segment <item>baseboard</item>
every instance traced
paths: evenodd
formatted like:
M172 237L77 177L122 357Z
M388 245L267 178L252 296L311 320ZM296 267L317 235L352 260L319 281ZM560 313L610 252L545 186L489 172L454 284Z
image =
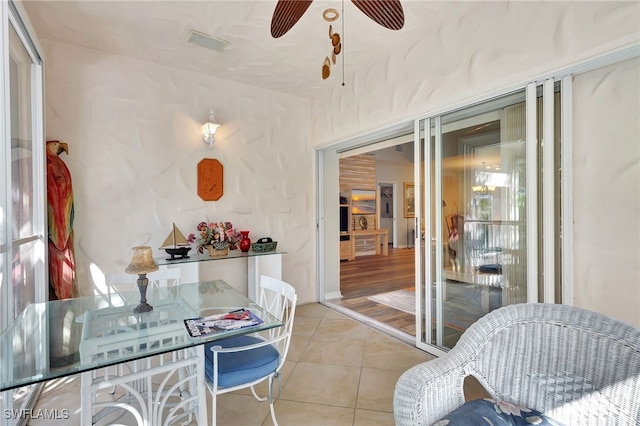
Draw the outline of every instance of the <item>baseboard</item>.
M340 291L335 292L327 293L324 296L324 300L326 300L342 298L342 295Z
M368 250L366 251L356 251L355 256L358 257L362 256L375 255L377 251L373 250Z

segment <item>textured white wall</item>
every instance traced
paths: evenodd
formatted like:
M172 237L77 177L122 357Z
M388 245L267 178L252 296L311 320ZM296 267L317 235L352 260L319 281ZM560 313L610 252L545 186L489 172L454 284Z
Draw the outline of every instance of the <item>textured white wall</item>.
M586 58L615 46L640 39L640 2L591 2L552 1L546 2L477 2L456 2L456 8L449 8L449 2L431 2L432 13L425 16L407 16L403 32L414 32L416 36L413 44L389 47L387 40L380 40L380 56L375 63L358 68L348 60L348 25L345 29L345 88L336 83L329 101L314 104L312 131L315 146L326 146L366 132L473 98L477 98ZM431 29L431 37L422 36L425 26Z
M314 156L310 144L310 103L303 99L254 88L198 74L41 39L46 55L46 134L48 139L59 139L70 143L70 155L61 154L72 172L75 200L75 244L80 294L91 294L96 283L90 271L92 263L103 273L122 272L128 263L130 247L137 245L151 245L157 257L165 254L159 248L174 221L185 234L193 232L200 221L229 220L238 228L249 229L253 240L270 235L287 254L283 256L283 277L298 289L300 304L316 300L314 229ZM224 166L224 195L218 202L203 202L196 193L196 165L203 158L217 158ZM237 286L246 280L246 266L235 261L209 262L201 268L201 276L208 278L222 276ZM202 125L208 118L210 108L214 108L221 125L212 152L202 140Z
M573 125L574 137L574 262L575 304L619 318L640 327L640 57L580 75L574 79L574 115L578 118Z
M420 26L432 27L432 38L417 37L412 45L398 46L388 55L383 51L376 64L358 69L346 62L345 87L334 88L330 102L314 103L312 118L313 145L319 148L330 147L363 134L372 133L428 113L440 112L471 99L476 100L545 74L589 59L611 50L637 43L640 38L640 2L456 2L456 10L441 14L444 2L432 2L433 14L415 19L408 18L403 31L415 31ZM640 325L638 198L638 86L638 70L627 77L636 85L622 86L610 75L601 79L612 90L609 94L597 85L583 100L592 108L597 91L599 106L583 117L580 109L573 114L581 125L590 120L601 136L597 141L592 136L575 146L579 161L574 174L576 203L575 215L576 227L574 272L575 276L575 301L577 305L600 311ZM631 91L635 95L626 99L631 107L627 119L600 113ZM616 184L603 203L597 202L592 191L595 185L599 195ZM612 128L624 135L624 139L615 138L622 150L613 149ZM581 158L585 151L590 151L587 158ZM597 168L587 166L597 162ZM591 151L596 142L599 148Z

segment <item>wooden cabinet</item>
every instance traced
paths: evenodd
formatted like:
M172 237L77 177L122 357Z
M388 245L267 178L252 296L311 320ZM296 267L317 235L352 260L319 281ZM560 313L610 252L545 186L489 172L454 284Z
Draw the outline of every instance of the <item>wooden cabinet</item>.
M355 259L351 238L354 237L350 234L341 234L340 245L340 260L347 260L349 261Z

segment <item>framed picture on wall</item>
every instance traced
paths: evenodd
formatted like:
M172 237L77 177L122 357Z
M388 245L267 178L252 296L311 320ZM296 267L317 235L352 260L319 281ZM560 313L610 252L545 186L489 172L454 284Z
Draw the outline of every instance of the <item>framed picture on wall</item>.
M404 211L404 218L415 218L415 196L414 183L404 182L404 205L403 203Z
M371 190L353 189L351 192L351 196L352 214L364 214L371 215L376 213L376 190Z

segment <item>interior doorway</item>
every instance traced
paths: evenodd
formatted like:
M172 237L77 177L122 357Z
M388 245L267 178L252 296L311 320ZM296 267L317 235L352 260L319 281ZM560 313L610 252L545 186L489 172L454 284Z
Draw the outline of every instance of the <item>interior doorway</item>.
M397 248L397 213L398 209L397 204L397 183L388 183L378 182L379 217L380 229L386 229L388 233L388 240L389 248Z
M404 215L404 188L413 183L414 162L413 155L413 134L405 129L403 137L394 137L379 143L370 144L339 154L335 164L338 196L326 196L330 201L339 200L340 244L340 255L338 273L332 277L338 281L338 291L330 292L325 302L349 315L411 343L415 342L415 248L412 240L406 235L414 235L414 218ZM400 294L405 303L400 311L394 302ZM345 230L343 217L348 217L348 226ZM332 278L325 278L326 283Z

